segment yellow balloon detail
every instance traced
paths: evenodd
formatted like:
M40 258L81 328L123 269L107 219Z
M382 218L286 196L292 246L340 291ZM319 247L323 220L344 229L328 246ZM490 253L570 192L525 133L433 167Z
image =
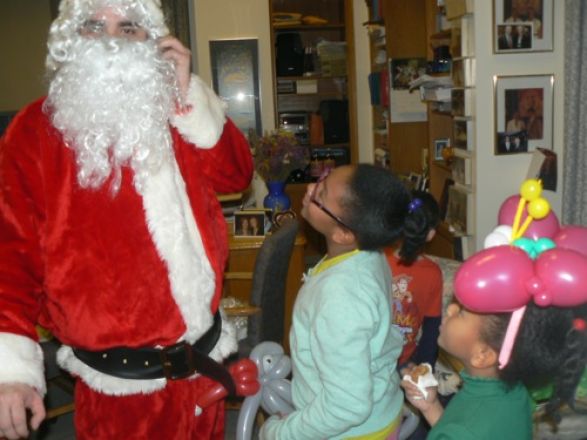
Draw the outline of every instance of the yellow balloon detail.
M537 200L540 196L542 191L542 184L540 180L536 179L529 179L523 182L521 187L520 192L521 197L529 201Z
M549 214L550 210L550 204L546 199L542 198L538 198L530 202L528 206L528 211L529 215L533 217L534 219L539 220L545 218Z

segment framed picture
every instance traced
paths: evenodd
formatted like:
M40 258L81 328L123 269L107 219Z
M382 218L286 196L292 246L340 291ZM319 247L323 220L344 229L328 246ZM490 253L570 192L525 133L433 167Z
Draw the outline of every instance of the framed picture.
M438 139L434 140L434 160L441 161L439 160L444 160L442 153L443 149L446 148L450 146L450 141L449 137L444 139Z
M552 150L553 146L553 95L554 75L531 75L529 76L494 76L495 130L495 155L501 155L531 152L539 147Z
M262 136L262 131L260 111L260 101L258 63L258 39L237 39L235 40L218 40L210 41L210 51L213 85L215 91L228 105L227 114L244 134L248 135L252 130L258 136Z
M460 58L458 59L453 59L451 69L451 75L453 83L453 87L458 88L471 87L475 86L474 82L475 74L475 58Z
M474 116L475 93L475 89L469 88L451 88L451 112L453 116L458 117L467 117Z
M472 233L473 201L473 194L460 187L454 185L448 186L448 199L446 215L446 221L455 231L459 235L468 235Z
M261 237L265 235L265 225L266 213L262 210L244 210L234 212L234 229L233 233L234 237Z
M469 119L460 118L454 118L453 123L452 146L457 149L466 150L474 150L474 125L473 121Z
M425 58L407 58L403 59L389 59L389 66L390 84L392 89L409 89L410 82L425 74L426 74L427 62Z
M468 186L472 185L472 161L470 157L467 153L462 150L455 150L451 161L452 175L455 184L459 184L464 186Z
M494 53L509 53L530 52L553 51L553 0L493 0Z

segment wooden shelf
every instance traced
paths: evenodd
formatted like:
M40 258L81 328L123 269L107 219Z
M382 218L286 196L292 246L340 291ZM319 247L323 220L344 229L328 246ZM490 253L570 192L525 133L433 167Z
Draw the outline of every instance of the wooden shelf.
M435 160L433 162L432 160L432 165L440 168L446 171L452 172L452 168L443 161Z
M314 75L312 76L276 76L277 81L286 80L296 81L301 80L320 80L331 79L342 78L346 79L347 75L332 76Z
M317 92L315 93L277 93L278 98L279 97L296 96L313 96L334 97L345 96L348 94L341 92Z
M340 30L345 30L345 24L335 24L313 25L306 25L302 24L296 25L285 25L281 26L273 24L273 28L275 32L286 31L317 31Z

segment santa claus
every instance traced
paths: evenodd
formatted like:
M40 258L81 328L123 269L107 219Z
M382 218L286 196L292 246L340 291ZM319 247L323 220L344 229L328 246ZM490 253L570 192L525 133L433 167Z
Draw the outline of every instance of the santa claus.
M223 438L223 403L215 403L201 411L203 398L218 380L230 388L230 378L218 363L237 348L233 330L217 314L227 251L226 226L215 193L239 191L247 187L253 171L249 147L237 127L226 117L223 102L198 78L189 74L190 52L168 33L158 0L62 0L57 18L50 28L47 63L50 85L48 96L22 109L0 140L0 397L0 437L19 438L28 434L26 411L31 411L30 425L35 430L45 416L42 399L45 392L42 353L34 326L38 323L52 332L63 344L58 354L58 363L76 377L75 422L78 439L152 439Z

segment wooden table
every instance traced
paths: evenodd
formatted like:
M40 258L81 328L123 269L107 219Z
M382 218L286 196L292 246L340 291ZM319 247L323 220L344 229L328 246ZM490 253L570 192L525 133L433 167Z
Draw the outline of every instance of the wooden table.
M306 244L305 236L300 232L295 240L287 277L285 297L284 326L284 339L282 344L286 352L289 353L289 332L292 318L293 306L298 292L301 286L303 273L305 269L304 248ZM254 268L257 253L263 242L264 237L240 237L236 238L229 234L229 257L226 272L252 272ZM250 280L225 280L224 295L234 297L248 304L249 296L252 284Z

